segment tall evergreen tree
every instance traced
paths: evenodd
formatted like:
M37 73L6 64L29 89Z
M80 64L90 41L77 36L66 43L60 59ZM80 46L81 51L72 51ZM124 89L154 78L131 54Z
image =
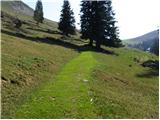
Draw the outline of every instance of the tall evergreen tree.
M106 20L106 16L105 9L106 9L105 7L106 1L93 1L92 4L92 17L93 15L92 19L93 17L92 22L93 20L92 25L92 34L93 38L96 42L96 45L97 49L100 49L101 45L103 41L105 30Z
M59 28L60 32L61 30L64 35L68 36L68 34L75 34L75 22L73 10L72 11L69 3L69 1L64 0L63 6L62 7L62 11L60 12L62 12L60 20L58 30Z
M37 26L39 23L43 23L44 18L43 15L43 8L42 1L40 0L38 0L36 4L36 7L34 13L34 19L37 23Z
M96 41L96 47L99 48L100 48L102 42L104 31L104 20L105 14L104 10L105 6L104 5L105 1L82 1L81 8L81 13L82 11L81 18L81 28L82 38L89 39L90 39L90 45L94 44L93 43L93 40Z
M115 47L121 47L122 45L121 40L120 40L118 35L119 33L118 34L118 29L115 25L116 22L114 17L115 15L115 14L112 9L112 4L111 0L107 0L106 5L106 18L105 31L103 43L104 44L108 46Z
M93 43L92 32L92 10L91 12L92 8L91 10L92 2L93 1L82 1L81 4L81 14L82 12L81 17L81 21L80 19L81 23L81 34L82 34L81 38L85 39L89 39L90 41L89 45L90 43L91 47Z
M81 29L82 37L91 39L90 41L90 43L92 43L91 41L96 41L96 47L99 49L102 43L103 44L110 46L117 47L121 45L121 42L119 38L118 37L118 30L116 26L115 27L115 22L114 15L115 15L112 9L111 2L111 0L100 1L96 0L98 1L91 1L93 2L86 1L82 1L81 8L82 15L81 16Z

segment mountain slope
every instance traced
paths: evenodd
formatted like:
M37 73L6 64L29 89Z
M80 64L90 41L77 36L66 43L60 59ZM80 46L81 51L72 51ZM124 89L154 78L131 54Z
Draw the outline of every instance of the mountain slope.
M150 32L138 37L129 39L130 40L127 40L123 41L129 44L132 44L130 43L135 44L146 41L153 41L154 39L158 39L159 37L159 30L155 30L155 31Z
M153 45L159 41L159 30L154 30L156 31L153 31L141 36L127 40L122 41L125 43L123 44L125 44L129 47L134 48L136 48L146 51L154 52L150 50L152 49L156 46ZM160 49L156 50L159 51L159 50Z
M1 56L2 60L2 78L1 76L2 82L2 118L12 118L15 111L29 96L31 91L33 91L37 88L42 84L48 81L52 78L56 76L57 72L61 69L61 67L78 54L73 48L74 46L70 44L65 42L65 40L61 39L61 35L57 28L57 24L56 22L45 19L44 24L40 24L38 27L32 17L25 14L19 14L18 17L23 23L20 29L15 28L13 23L13 19L16 19L15 14L16 13L14 9L9 10L11 6L17 2L6 1L1 3L3 4L1 11L3 11L3 16L1 15L2 24L1 31L1 35L2 52ZM78 37L74 35L72 39L76 39ZM75 42L79 43L80 40Z
M26 4L24 2L20 1L8 1L2 0L1 2L0 0L1 6L1 11L13 16L20 19L24 21L29 21L34 23L35 21L33 19L34 10ZM44 21L45 23L46 21L46 25L49 25L46 27L49 27L51 25L52 28L54 24L55 27L57 27L57 22L52 21L45 18ZM53 24L48 24L50 23L51 23Z
M6 12L10 14L14 14L18 15L18 14L30 16L33 16L34 11L33 10L33 9L29 7L29 6L25 4L21 1L4 1L2 0L1 3L1 7L2 5L1 9Z

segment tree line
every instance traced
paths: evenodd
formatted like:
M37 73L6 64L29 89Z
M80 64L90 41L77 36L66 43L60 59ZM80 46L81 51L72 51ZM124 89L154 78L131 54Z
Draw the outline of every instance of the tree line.
M94 46L93 45L94 40L96 44L96 48L99 49L101 48L101 45L104 45L112 47L121 47L122 45L121 41L119 38L118 34L118 29L115 24L116 22L115 18L115 14L112 8L112 2L111 0L99 1L100 0L92 1L87 1L83 0L85 1L81 1L80 20L81 32L80 30L81 36L81 38L85 39L89 39L90 42L89 43L90 46ZM76 34L75 20L73 11L68 0L64 0L61 12L60 19L58 26L58 28L62 33L63 35L68 36L71 34L71 35ZM43 23L44 18L43 17L43 8L41 0L38 0L36 6L34 13L34 20L37 21L37 26L39 23Z

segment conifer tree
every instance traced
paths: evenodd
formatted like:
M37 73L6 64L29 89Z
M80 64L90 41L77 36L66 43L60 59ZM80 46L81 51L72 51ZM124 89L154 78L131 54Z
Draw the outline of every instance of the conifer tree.
M34 19L37 23L38 26L40 24L38 23L43 23L44 18L43 15L43 6L41 0L38 0L36 4L36 7L34 13Z
M82 1L81 4L81 34L82 34L81 38L85 39L89 39L90 41L89 45L90 43L91 47L93 43L92 34L92 10L91 12L92 8L91 10L92 1Z
M116 23L114 16L115 15L112 9L111 2L111 0L100 1L96 0L98 1L91 1L93 2L86 1L82 1L81 7L82 5L81 12L82 12L81 19L81 32L83 37L91 39L90 41L96 41L96 47L99 49L101 46L101 44L104 44L108 46L118 47L121 46L121 41L118 37L118 30L116 26L115 25L115 21Z
M105 7L106 1L93 1L92 4L92 17L93 15L92 20L92 34L93 38L96 42L96 48L99 49L100 49L104 36L105 30L106 20L106 16L105 9L106 9Z
M112 4L111 0L107 0L106 5L106 18L105 31L103 43L104 44L108 46L115 47L121 47L122 45L121 40L119 38L118 33L119 35L118 31L118 27L115 26L115 22L116 23L114 16L115 16L114 10L113 12L112 7L111 3Z
M95 42L96 40L96 47L99 49L101 45L104 33L104 21L105 13L104 9L105 11L105 7L104 5L105 1L82 1L81 8L81 13L82 11L81 18L81 28L82 38L89 39L90 39L90 45L92 45L94 39Z
M63 34L67 36L69 35L67 34L75 34L75 22L73 10L72 11L69 3L69 1L64 0L64 2L62 8L60 20L58 29L61 31L62 31Z

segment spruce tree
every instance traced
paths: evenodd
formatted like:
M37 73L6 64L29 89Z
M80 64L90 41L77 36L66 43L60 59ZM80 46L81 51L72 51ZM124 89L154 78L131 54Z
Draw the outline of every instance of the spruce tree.
M105 15L105 8L104 3L107 1L82 1L81 8L82 15L81 16L81 28L82 38L89 39L90 39L90 45L92 45L94 39L95 42L96 40L96 47L99 49L102 43L102 41L104 33L104 27L105 21L104 23Z
M64 0L64 2L62 8L60 20L58 29L61 31L62 31L63 34L67 36L69 35L67 34L75 34L75 22L73 10L72 11L69 3L69 1Z
M38 0L36 4L36 7L34 13L34 19L37 23L38 26L40 24L38 23L43 23L44 18L43 15L43 6L41 0Z
M105 7L106 1L93 1L92 4L92 17L93 15L92 20L92 34L93 38L96 42L96 48L99 49L100 49L104 36L105 31L106 17L105 9L106 9Z
M118 47L121 46L121 41L118 36L118 30L116 26L115 25L116 22L114 16L115 15L112 9L111 2L111 0L100 1L96 0L98 1L91 1L93 2L86 1L82 1L81 8L82 15L81 16L81 32L83 37L91 39L90 41L96 41L96 47L99 49L101 46L101 44L104 44L108 46Z
M114 17L115 15L115 14L112 9L112 4L111 0L107 0L106 5L106 18L105 31L103 43L104 44L108 46L115 47L121 47L122 45L121 40L120 40L118 35L119 33L118 34L118 29L115 25L116 22Z
M81 23L81 38L85 39L89 39L90 41L90 43L89 43L92 47L93 42L92 33L92 10L91 12L92 8L91 10L92 1L82 1L81 4L81 21L80 19Z

